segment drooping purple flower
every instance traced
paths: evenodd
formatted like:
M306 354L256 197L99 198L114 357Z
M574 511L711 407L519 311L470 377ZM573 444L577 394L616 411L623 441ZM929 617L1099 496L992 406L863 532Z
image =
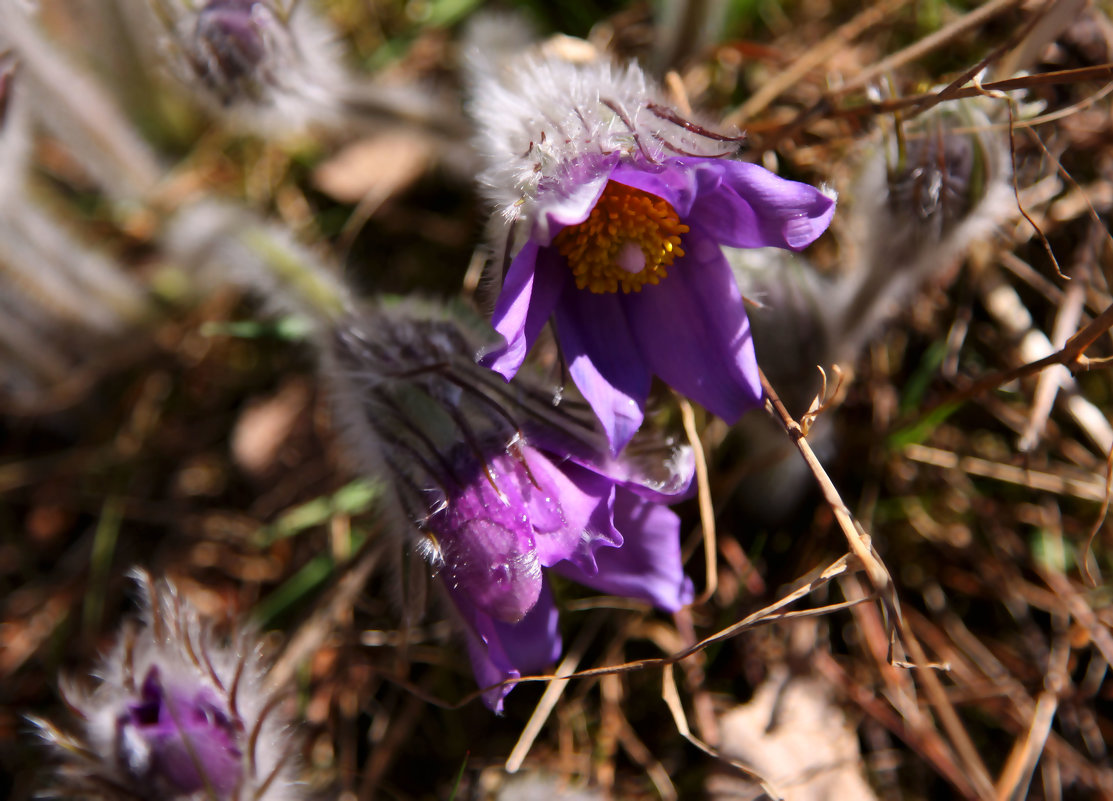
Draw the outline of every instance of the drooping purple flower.
M523 376L508 387L499 376L473 362L474 342L454 320L423 317L414 307L386 309L343 324L337 329L335 395L353 446L364 453L367 468L382 467L417 535L416 548L428 558L459 615L478 683L483 687L548 668L561 652L558 616L548 584L552 572L601 591L639 599L674 612L691 599L691 583L683 574L679 540L679 518L665 506L689 489L694 463L690 449L661 442L614 458L586 408L567 402L557 405ZM485 692L487 705L499 712L510 685Z
M145 604L141 625L126 625L117 644L94 672L98 682L91 691L72 683L63 683L65 699L81 720L75 732L66 731L44 720L33 720L60 760L51 792L60 797L98 799L173 799L183 801L292 801L302 795L291 774L293 740L276 701L278 688L266 687L266 668L251 632L237 631L227 640L215 637L192 605L168 582L153 583L145 573L136 572Z
M666 611L675 611L691 600L691 583L684 575L680 553L679 518L663 505L685 489L692 476L689 469L667 493L615 479L600 468L575 462L565 454L546 452L519 442L504 450L492 449L481 466L469 455L464 462L472 467L467 483L450 491L441 509L423 524L435 544L435 557L448 592L467 626L469 652L481 687L543 669L559 657L561 641L556 627L557 614L542 568L602 591L647 601ZM486 692L486 702L498 711L510 685Z
M480 128L480 145L490 165L480 178L507 222L503 252L508 263L492 321L504 342L483 355L483 363L510 380L550 318L573 380L599 418L616 453L640 426L653 375L731 423L761 399L756 359L742 298L720 248L780 247L800 251L829 226L835 201L811 186L779 178L762 167L729 159L739 141L688 121L671 109L635 65L620 70L602 60L572 63L550 51L516 56L493 69L489 53L475 59L473 112Z

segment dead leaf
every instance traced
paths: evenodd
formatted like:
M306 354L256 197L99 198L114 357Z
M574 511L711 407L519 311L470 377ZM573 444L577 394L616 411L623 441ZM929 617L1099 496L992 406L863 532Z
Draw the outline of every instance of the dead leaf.
M313 184L323 192L338 201L346 203L360 203L372 197L376 206L409 186L425 172L435 155L435 144L429 137L414 131L392 131L354 142L317 167L313 174Z
M849 727L841 710L831 702L826 686L819 680L805 676L789 676L786 669L777 669L757 690L751 701L728 712L721 718L722 752L751 766L783 794L785 801L876 801L876 797L862 775L862 760L855 731ZM709 797L714 801L742 801L764 797L759 786L739 776L720 774L712 777L708 783Z

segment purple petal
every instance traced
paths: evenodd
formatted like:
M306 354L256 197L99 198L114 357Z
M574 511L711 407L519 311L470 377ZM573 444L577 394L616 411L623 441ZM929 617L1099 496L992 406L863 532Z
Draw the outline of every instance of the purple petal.
M684 238L685 257L670 268L668 277L659 284L623 298L630 324L649 369L678 391L732 424L745 411L760 404L762 393L749 324L742 299L734 278L718 244L698 226L693 225L690 234Z
M639 428L643 418L643 407L650 388L651 375L640 355L640 348L628 326L619 294L595 294L585 290L571 290L565 293L556 309L557 335L572 378L599 420L615 453L621 450Z
M623 547L600 549L596 554L598 572L592 576L570 562L562 562L553 569L561 575L598 590L612 594L646 600L667 611L675 611L691 601L693 594L691 581L684 575L680 551L680 521L678 516L666 507L644 501L632 493L619 488L614 505L615 524L623 536Z
M232 791L242 778L242 754L237 744L237 732L225 705L205 687L173 687L163 684L157 667L151 666L141 686L139 699L126 705L127 712L116 722L123 767L139 781L156 783L174 791L176 795L192 794L210 786L223 797Z
M690 161L673 160L660 167L651 170L630 164L620 164L614 171L610 178L614 181L665 199L682 219L688 215L696 198L698 189L694 164L706 161L718 161L711 159L695 159Z
M472 603L492 617L511 623L518 621L531 609L539 596L542 580L526 499L523 495L524 471L511 457L504 454L483 468L477 466L464 487L450 495L447 508L430 518L427 525L436 534L443 563L442 575L447 585L469 597Z
M561 642L558 625L559 615L546 581L537 603L526 617L514 625L492 619L477 609L467 596L449 590L449 595L464 621L467 646L477 684L481 687L488 687L508 679L543 671L560 656ZM503 700L513 688L513 684L495 688L483 694L485 704L498 714L502 714Z
M729 160L707 160L698 165L699 196L692 208L691 219L684 222L697 221L721 244L739 248L776 247L799 250L808 246L826 230L834 213L836 202L810 185L783 179L757 165Z
M622 545L622 537L614 527L611 509L615 488L612 480L592 470L568 461L556 464L546 458L530 458L529 469L540 486L534 492L544 513L534 513L535 506L531 504L531 519L538 558L545 568L564 560L571 560L589 573L595 572L595 549L601 547L617 547Z
M492 347L480 356L480 363L498 372L508 381L515 375L551 314L567 280L567 270L562 260L553 264L554 256L558 259L560 255L543 248L531 240L524 245L512 262L495 306L492 322L496 331L504 337L504 344Z

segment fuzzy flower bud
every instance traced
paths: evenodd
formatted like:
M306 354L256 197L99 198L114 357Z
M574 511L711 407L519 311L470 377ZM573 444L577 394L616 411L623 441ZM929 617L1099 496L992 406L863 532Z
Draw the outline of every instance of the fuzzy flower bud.
M693 466L690 450L668 446L631 448L628 455L616 460L584 411L568 401L554 407L551 395L531 386L524 376L510 386L472 360L476 344L456 321L411 307L387 309L339 325L334 349L336 397L352 441L392 478L400 506L416 532L416 547L431 562L461 619L478 682L482 687L547 668L561 653L557 611L549 587L549 571L603 591L637 598L674 611L691 599L691 585L683 573L679 545L679 519L663 505L688 489ZM487 691L485 701L498 712L508 687Z
M842 262L846 272L835 279L821 273L800 256L779 251L739 251L730 255L742 292L762 305L751 313L755 345L764 358L766 374L791 412L801 414L822 389L816 365L853 364L887 321L906 306L925 282L954 266L971 242L985 235L1016 207L1012 195L1007 138L991 124L985 98L947 102L889 132L861 152L858 183L842 197L848 253L856 257ZM750 512L775 519L792 512L805 488L814 486L813 478L778 428L755 416L741 425L749 461L754 466L740 493ZM809 441L822 460L832 455L837 447L832 416L822 414L808 433Z
M858 240L862 257L828 303L836 359L853 360L885 320L889 319L924 282L953 264L973 241L987 234L1016 207L1010 184L1011 169L1007 141L993 126L984 98L947 102L886 135L881 146L873 148L867 155L853 198L849 228Z
M192 801L280 801L300 797L289 771L293 742L278 711L279 696L266 686L263 660L251 637L240 631L227 642L219 641L170 582L154 583L145 573L136 572L145 607L140 624L126 626L117 645L94 673L100 682L91 692L63 684L65 700L82 722L74 735L40 719L33 721L61 760L52 791L56 796L101 799L188 799Z
M505 275L492 320L503 341L485 354L483 362L508 380L517 372L550 316L571 377L600 420L615 453L628 442L641 423L653 375L732 423L761 398L756 359L742 298L721 247L804 249L826 229L834 212L834 200L810 186L781 179L761 167L731 159L741 140L684 117L634 63L617 67L582 43L562 38L543 47L504 56L481 41L472 46L473 113L478 129L477 144L488 165L479 178L502 222L493 251L504 260Z
M267 0L206 0L196 4L175 0L159 5L160 19L177 54L173 67L182 83L191 88L214 113L230 115L232 122L262 135L298 131L313 123L332 123L337 120L341 103L338 91L349 82L336 45L336 35L307 2L281 4Z

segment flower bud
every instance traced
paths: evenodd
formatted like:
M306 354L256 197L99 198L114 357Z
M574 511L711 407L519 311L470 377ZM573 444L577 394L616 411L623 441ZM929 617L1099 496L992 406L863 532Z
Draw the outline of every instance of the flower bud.
M337 122L342 102L342 90L350 83L336 44L336 35L307 2L290 3L287 10L272 0L205 0L195 6L182 2L172 3L173 11L162 18L177 55L173 66L181 82L191 89L216 114L229 117L229 122L264 136L298 132L310 124Z
M827 304L835 360L853 360L885 320L889 319L924 282L953 264L973 241L988 234L1015 206L1009 181L1011 168L1006 138L993 125L982 98L946 102L902 126L900 132L887 135L882 146L868 153L850 204L848 227L855 239L861 257Z
M188 601L167 581L155 583L144 573L136 571L145 607L140 623L125 626L119 642L93 673L100 682L89 692L71 684L63 685L64 699L81 721L75 733L67 732L42 719L33 721L61 761L51 790L57 797L167 799L198 801L279 801L300 797L290 767L294 743L279 712L280 695L266 685L266 668L251 634L239 630L226 639L217 638Z

